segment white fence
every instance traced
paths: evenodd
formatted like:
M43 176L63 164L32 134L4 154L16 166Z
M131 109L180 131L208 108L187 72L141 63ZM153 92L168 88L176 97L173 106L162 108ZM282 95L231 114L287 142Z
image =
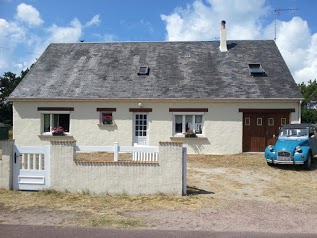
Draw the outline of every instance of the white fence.
M76 146L76 152L80 151L81 152L109 152L114 153L114 161L118 161L119 159L119 153L122 152L128 153L132 153L132 159L133 161L144 162L158 162L158 156L159 150L158 146L147 146L134 144L134 146L120 146L116 141L113 146Z

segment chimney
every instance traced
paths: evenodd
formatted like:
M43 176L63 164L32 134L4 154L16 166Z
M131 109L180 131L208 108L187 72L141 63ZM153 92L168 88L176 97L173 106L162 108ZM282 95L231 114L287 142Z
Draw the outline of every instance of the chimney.
M226 22L223 20L221 23L220 41L220 47L219 47L221 52L225 52L229 50L227 49L226 36L226 31L225 26Z

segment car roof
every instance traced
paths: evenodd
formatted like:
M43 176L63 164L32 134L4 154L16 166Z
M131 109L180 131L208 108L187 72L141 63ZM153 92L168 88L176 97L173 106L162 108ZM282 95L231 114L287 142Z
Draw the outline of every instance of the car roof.
M316 126L311 124L305 123L301 123L303 124L287 124L282 127L285 129L305 129L311 126L315 127Z

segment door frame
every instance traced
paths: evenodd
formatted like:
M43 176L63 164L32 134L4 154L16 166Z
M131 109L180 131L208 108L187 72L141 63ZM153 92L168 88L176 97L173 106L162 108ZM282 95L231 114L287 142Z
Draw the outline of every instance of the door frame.
M149 113L147 112L134 112L133 115L133 145L136 144L140 145L139 142L138 138L144 139L145 143L145 144L142 143L142 145L150 145L149 144ZM141 125L136 125L136 120L137 122L136 116L138 115L142 115L142 116L146 115L146 125L140 124ZM146 126L146 130L145 131L141 130L141 132L146 133L146 136L136 136L136 127L138 126ZM139 120L144 120L143 118ZM144 137L146 138L141 138Z

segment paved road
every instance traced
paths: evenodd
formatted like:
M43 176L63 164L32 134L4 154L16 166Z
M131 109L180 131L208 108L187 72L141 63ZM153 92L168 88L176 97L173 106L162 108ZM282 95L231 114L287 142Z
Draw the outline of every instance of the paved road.
M193 238L197 237L202 238L270 238L316 238L317 234L292 234L270 233L240 232L218 232L196 231L171 231L149 230L121 230L113 229L91 228L60 227L48 226L36 226L14 225L0 225L0 238L111 238L115 237L134 238Z

